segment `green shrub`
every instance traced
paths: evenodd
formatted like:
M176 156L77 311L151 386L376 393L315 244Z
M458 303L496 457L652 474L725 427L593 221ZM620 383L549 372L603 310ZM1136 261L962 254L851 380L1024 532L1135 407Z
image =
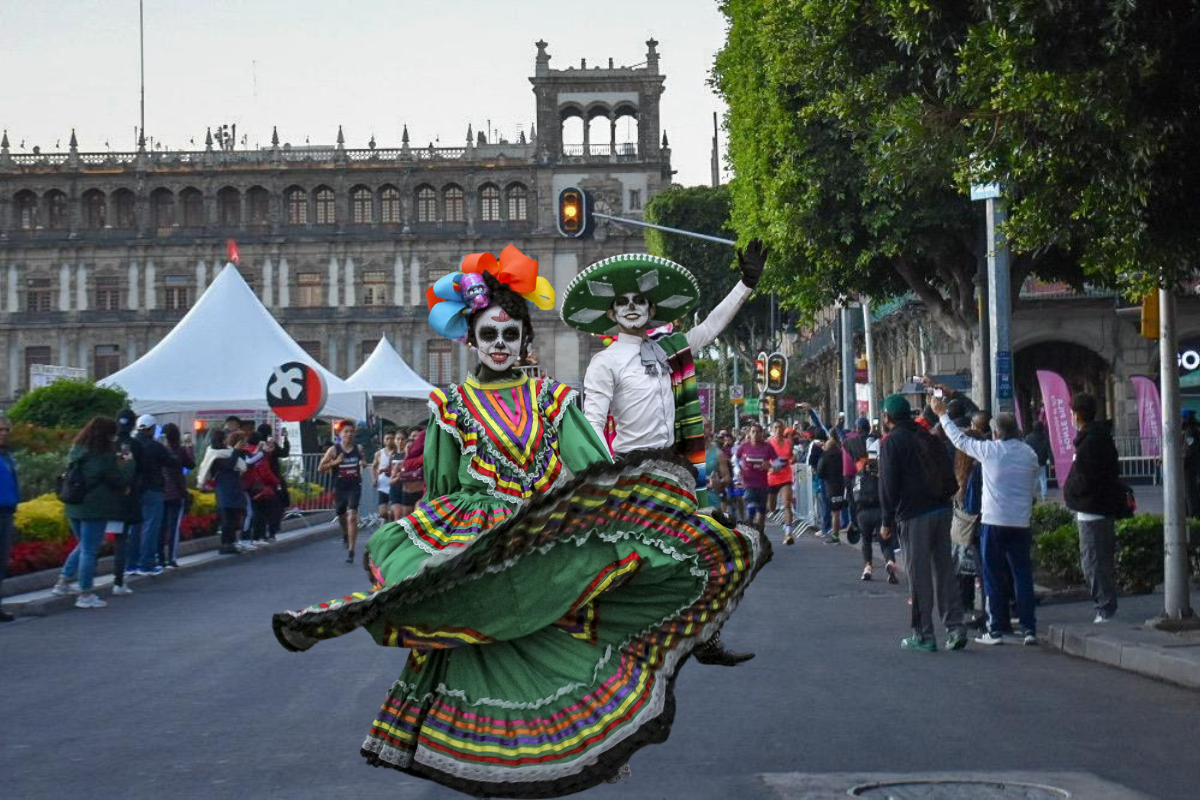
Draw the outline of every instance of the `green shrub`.
M1043 534L1056 530L1065 525L1074 523L1074 513L1060 504L1051 502L1037 503L1033 508L1030 526L1032 535L1036 538Z
M1164 580L1164 544L1163 518L1157 515L1140 514L1118 521L1116 528L1116 571L1118 582L1125 591L1136 594L1149 593ZM1200 519L1188 520L1189 559L1193 576L1200 563Z
M14 421L27 422L47 428L80 428L94 416L116 416L130 401L123 390L99 386L90 381L60 379L46 386L35 389L23 395L6 413Z
M1068 584L1078 584L1083 582L1080 561L1078 532L1074 522L1062 525L1035 538L1033 544L1035 564L1049 576Z
M17 450L13 454L20 480L21 500L30 500L39 496L54 492L56 479L66 467L66 451L39 453Z
M66 519L62 502L53 494L46 494L18 504L14 519L18 541L62 542L72 535L70 527Z
M65 455L78 432L77 428L47 428L27 422L13 421L9 443L9 447L16 452L23 451L33 453L60 452Z

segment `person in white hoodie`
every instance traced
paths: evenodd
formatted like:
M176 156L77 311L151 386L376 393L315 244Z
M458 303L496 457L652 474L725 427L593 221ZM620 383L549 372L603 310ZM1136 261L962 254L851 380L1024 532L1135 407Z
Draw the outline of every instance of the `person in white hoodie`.
M1008 584L996 574L1002 563L1006 563L1011 573L1023 643L1030 646L1037 643L1031 552L1032 544L1030 521L1039 468L1037 456L1033 449L1022 441L1015 417L1010 413L998 413L991 422L993 440L977 440L967 437L948 416L944 400L936 396L930 399L930 408L939 418L943 430L954 446L981 463L983 483L981 542L984 578L984 591L987 601L988 631L975 640L982 644L1002 644L1007 636L1013 635Z

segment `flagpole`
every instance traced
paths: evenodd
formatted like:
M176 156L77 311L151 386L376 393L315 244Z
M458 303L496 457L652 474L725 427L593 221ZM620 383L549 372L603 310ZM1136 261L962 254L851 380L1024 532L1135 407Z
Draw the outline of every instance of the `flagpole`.
M145 83L144 60L144 0L139 0L139 57L140 79L140 114L139 147L144 147L145 143Z

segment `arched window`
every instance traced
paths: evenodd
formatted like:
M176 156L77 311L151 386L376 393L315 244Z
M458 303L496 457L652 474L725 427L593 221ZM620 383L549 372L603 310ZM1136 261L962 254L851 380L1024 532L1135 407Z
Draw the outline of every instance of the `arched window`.
M161 188L153 191L150 196L152 226L160 231L169 229L174 225L175 205L175 198L169 189Z
M585 124L582 108L573 105L565 107L560 110L560 132L563 155L583 155L584 130Z
M308 200L306 191L299 187L292 187L285 191L285 202L287 214L287 224L291 226L302 226L308 224Z
M420 223L431 223L436 221L436 191L431 187L426 185L419 187L416 191L417 213L417 221Z
M88 230L101 230L106 226L107 204L105 194L95 188L84 193L82 197L83 218L84 228Z
M501 208L499 187L492 184L487 184L480 188L480 219L484 222L497 222L501 220L500 212Z
M246 197L249 225L256 227L264 227L269 223L270 194L264 187L255 186L250 188L246 193Z
M321 186L314 191L314 197L315 225L332 225L336 222L335 201L335 196L332 188Z
M386 185L380 189L381 213L381 222L385 224L397 224L401 222L401 209L400 194L396 187L390 185Z
M26 190L18 193L14 199L14 220L17 228L21 230L30 231L36 230L39 222L38 205L38 197L31 191Z
M231 187L224 187L217 193L217 207L219 224L223 227L241 227L241 195L237 188Z
M462 188L453 184L446 187L443 192L444 202L444 221L454 223L464 222L465 216L465 208L464 193Z
M638 151L639 132L638 111L633 105L620 105L615 110L616 154L622 156L636 156Z
M612 151L612 142L613 128L605 110L599 107L590 109L591 116L588 121L589 155L609 155Z
M507 190L507 208L509 222L528 221L528 189L522 184L516 183L509 186Z
M205 220L203 196L199 190L189 187L180 192L180 198L182 226L188 228L199 228L204 226Z
M136 206L136 199L134 193L127 189L118 189L113 194L114 211L116 216L114 227L123 230L132 230L137 227Z
M371 224L373 220L373 192L365 186L358 186L350 189L351 209L351 219L354 224Z
M67 198L64 192L55 190L46 193L47 221L47 228L55 230L65 230L68 226Z

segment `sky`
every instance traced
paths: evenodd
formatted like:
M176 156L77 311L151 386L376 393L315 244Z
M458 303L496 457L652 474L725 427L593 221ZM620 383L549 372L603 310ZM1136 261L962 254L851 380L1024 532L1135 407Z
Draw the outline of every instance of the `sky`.
M538 38L547 41L552 68L604 65L611 56L618 66L642 63L649 37L659 40L660 70L666 77L660 123L669 135L676 181L685 185L709 183L713 112L726 110L707 83L714 54L723 44L726 26L714 0L610 0L602 4L536 0L477 2L469 0L323 0L145 0L146 134L169 149L202 149L206 127L235 123L250 146L269 144L272 124L286 143L334 144L339 123L344 129L347 147L365 147L373 134L379 147L399 147L402 125L407 124L414 147L436 140L442 147L464 144L468 122L477 131L491 127L512 141L535 117L531 84ZM0 127L7 130L13 152L66 150L71 129L75 127L81 151L133 150L139 115L138 0L0 0L0 113Z

